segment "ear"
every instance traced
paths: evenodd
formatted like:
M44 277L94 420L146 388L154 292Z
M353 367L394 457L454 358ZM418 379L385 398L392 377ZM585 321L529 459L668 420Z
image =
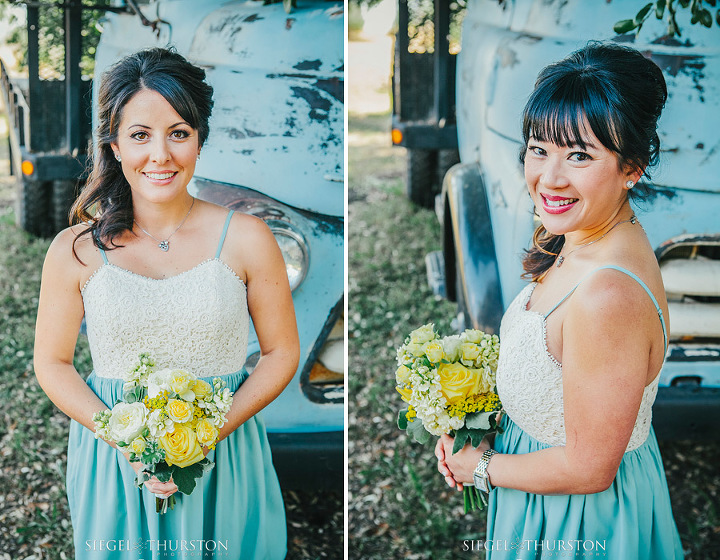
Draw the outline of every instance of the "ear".
M625 178L626 182L631 182L633 186L639 182L644 173L644 168L632 167L628 166L625 170ZM633 187L625 187L629 190L629 189Z
M117 143L115 142L111 142L110 144L111 148L116 156L119 155L119 148Z

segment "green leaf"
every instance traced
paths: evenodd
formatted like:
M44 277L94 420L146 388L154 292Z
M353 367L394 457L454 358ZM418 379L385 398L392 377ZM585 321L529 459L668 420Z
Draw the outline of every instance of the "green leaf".
M666 4L666 0L657 0L655 6L655 15L657 19L662 19L664 15Z
M135 480L136 487L142 488L145 482L150 480L153 475L146 470L142 470L137 473Z
M470 430L470 435L471 445L476 448L480 445L486 434L487 434L488 430Z
M182 468L175 466L173 474L173 480L178 487L179 491L187 495L189 495L194 489L196 485L196 480L204 474L205 470L201 462L200 462Z
M463 427L455 431L455 436L452 454L459 452L466 444L467 440L470 436L470 432L467 428Z
M409 423L408 422L407 433L413 436L416 441L424 445L428 444L432 439L433 437L424 427L421 421L417 420Z
M407 414L408 410L401 410L398 414L398 418L397 422L399 429L404 430L406 430L408 426Z
M618 34L623 34L628 33L637 27L634 20L628 19L626 20L622 20L615 23L613 30Z
M653 3L648 3L637 13L633 21L637 27L638 26L641 25L648 16L653 6Z
M716 22L719 27L720 25L720 10L718 10L716 14Z
M680 5L684 8L687 8L689 5L691 0L679 0Z
M491 427L490 419L498 412L477 412L466 415L465 420L466 427L472 429L480 429L489 430Z
M168 465L164 461L156 464L152 470L154 476L156 476L159 481L164 483L170 481L170 479L174 477L174 472L177 467L172 467Z

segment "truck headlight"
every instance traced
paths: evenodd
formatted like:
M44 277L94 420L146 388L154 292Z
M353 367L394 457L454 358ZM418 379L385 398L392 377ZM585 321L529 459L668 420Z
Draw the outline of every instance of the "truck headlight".
M302 282L306 276L309 262L309 256L307 244L301 235L285 227L279 227L271 226L271 230L278 244L284 259L288 278L291 290L294 291Z

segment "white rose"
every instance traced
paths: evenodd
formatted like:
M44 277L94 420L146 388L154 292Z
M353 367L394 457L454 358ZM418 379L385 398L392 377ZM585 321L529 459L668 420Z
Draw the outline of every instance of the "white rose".
M129 443L137 437L144 429L147 416L147 410L144 404L137 402L131 404L123 403L119 403L114 406L112 410L112 415L108 423L108 429L114 441Z
M148 385L148 396L151 398L156 398L162 391L169 391L170 387L170 381L173 371L169 369L163 369L151 373L148 377L147 381Z

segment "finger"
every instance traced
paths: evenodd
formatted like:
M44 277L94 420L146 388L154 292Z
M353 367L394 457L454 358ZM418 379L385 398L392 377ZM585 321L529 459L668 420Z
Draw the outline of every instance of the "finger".
M445 481L448 485L448 486L452 488L453 487L457 484L452 476L445 476Z
M445 458L443 439L439 438L436 444L435 449L435 455L439 461L444 461L444 456Z

